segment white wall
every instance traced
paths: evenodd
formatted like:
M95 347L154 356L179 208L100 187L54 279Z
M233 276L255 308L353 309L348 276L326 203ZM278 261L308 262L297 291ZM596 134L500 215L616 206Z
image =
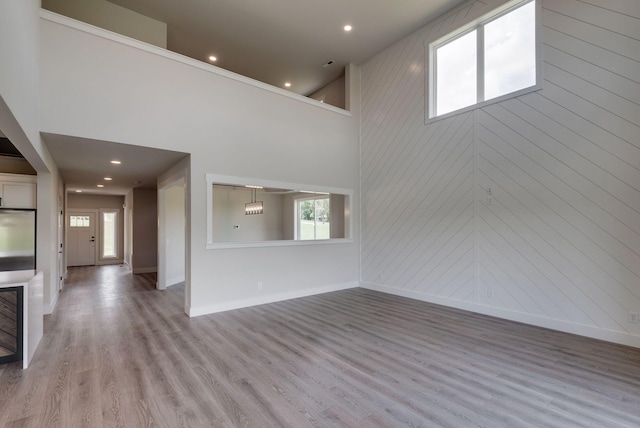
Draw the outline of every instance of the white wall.
M610 2L603 0L544 0L541 17L544 48L543 90L425 125L425 45L500 4L501 0L471 1L374 57L362 67L363 116L362 121L362 282L369 287L439 303L640 347L640 325L629 323L629 312L640 312L640 105L640 62L639 2ZM492 205L487 205L487 188L492 187Z
M43 11L42 30L42 92L41 115L42 131L182 151L191 153L190 189L191 257L191 314L202 313L357 284L357 236L354 243L293 247L206 250L206 173L210 173L358 189L358 117L328 106L319 106L313 101L169 52L157 50L128 41L121 43L109 34L103 37L54 22ZM354 112L359 112L356 96L351 106ZM350 85L350 93L357 95L358 85ZM311 278L302 279L309 270L316 272ZM79 23L70 24L91 31ZM264 283L260 291L257 286L258 282Z
M164 48L167 46L167 24L148 17L105 0L42 0L42 7L46 9L90 24Z
M0 130L23 155L38 174L38 182L37 207L38 211L37 228L37 268L43 271L45 314L52 311L58 296L58 278L57 255L58 251L57 224L58 196L62 196L62 185L57 168L39 135L39 54L40 50L39 29L39 18L40 2L36 0L5 0L0 3L0 62L1 66L0 79Z
M174 285L185 281L185 255L186 247L185 234L186 230L185 205L185 187L183 181L177 185L171 187L166 190L165 211L167 220L171 227L167 228L166 238L167 248L166 266L167 286Z
M191 229L190 212L190 157L186 156L158 177L157 183L158 193L158 281L157 288L164 289L168 286L185 281L185 311L188 315L190 306L191 272L190 233ZM180 190L175 189L178 186Z

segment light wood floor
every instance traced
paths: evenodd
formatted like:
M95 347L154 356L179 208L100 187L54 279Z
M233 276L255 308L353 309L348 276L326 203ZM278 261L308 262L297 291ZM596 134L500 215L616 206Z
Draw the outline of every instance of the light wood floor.
M154 290L154 276L132 276L124 267L110 266L98 268L74 268L54 314L45 320L45 335L31 367L23 372L18 364L0 365L0 427L136 427L140 426L185 427L277 427L344 426L355 427L398 426L509 427L600 427L640 427L640 350L504 321L359 289L344 291L190 319L183 314L183 290L179 285L164 292Z

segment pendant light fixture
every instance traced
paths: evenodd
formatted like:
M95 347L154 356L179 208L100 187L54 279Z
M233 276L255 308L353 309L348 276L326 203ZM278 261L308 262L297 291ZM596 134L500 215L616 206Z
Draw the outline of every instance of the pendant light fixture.
M263 201L256 201L257 194L256 196L257 191L255 187L251 187L251 202L245 204L245 215L252 215L263 214Z

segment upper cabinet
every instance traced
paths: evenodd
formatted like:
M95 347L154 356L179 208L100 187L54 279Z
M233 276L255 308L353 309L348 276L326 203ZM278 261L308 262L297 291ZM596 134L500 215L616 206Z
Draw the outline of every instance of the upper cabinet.
M12 174L0 174L0 208L11 208L36 209L36 176Z

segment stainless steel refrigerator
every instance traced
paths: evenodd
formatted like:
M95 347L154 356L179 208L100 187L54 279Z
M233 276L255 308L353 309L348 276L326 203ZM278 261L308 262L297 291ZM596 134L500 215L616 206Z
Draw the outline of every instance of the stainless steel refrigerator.
M35 269L36 261L36 210L8 209L0 209L0 271L11 271Z

